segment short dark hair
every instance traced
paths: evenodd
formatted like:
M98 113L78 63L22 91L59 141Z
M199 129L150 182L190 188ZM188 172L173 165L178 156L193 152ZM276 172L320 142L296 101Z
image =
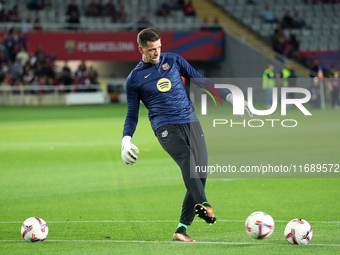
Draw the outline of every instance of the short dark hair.
M137 37L137 42L139 46L145 47L147 46L147 42L150 42L148 41L154 42L160 39L161 37L159 33L156 29L152 28L148 28L144 29L140 32L139 33Z

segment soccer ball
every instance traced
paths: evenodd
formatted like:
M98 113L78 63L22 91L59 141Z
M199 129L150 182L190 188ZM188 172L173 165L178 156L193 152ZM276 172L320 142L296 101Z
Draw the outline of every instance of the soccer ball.
M306 221L302 219L293 219L287 224L284 232L285 236L286 239L288 243L298 245L306 245L310 242L313 233L310 224Z
M24 221L21 227L21 234L25 241L28 242L41 242L45 240L48 234L48 226L44 220L40 218L36 217L30 217Z
M273 233L274 229L274 221L272 217L268 214L264 212L259 211L251 214L247 219L245 223L246 232L253 238L256 239L263 239L268 237Z

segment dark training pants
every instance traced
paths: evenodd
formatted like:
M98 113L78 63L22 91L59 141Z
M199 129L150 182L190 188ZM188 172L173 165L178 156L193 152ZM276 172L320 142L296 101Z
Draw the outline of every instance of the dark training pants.
M207 201L204 190L206 179L206 173L199 173L199 171L195 172L195 166L200 166L203 170L202 166L207 166L207 150L202 129L199 122L193 122L195 123L179 124L169 124L159 127L155 132L155 134L164 149L175 161L181 169L183 178L187 191L184 198L180 222L190 226L195 216L194 208L195 204L205 202Z

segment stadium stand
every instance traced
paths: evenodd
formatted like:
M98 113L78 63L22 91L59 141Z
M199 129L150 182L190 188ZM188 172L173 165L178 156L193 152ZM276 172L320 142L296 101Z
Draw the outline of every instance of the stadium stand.
M171 15L159 16L157 14L162 5L163 1L157 0L135 0L113 1L115 9L114 13L103 11L93 13L93 7L89 8L93 1L89 0L74 0L74 4L78 7L79 13L79 23L73 23L72 27L82 31L94 30L92 31L117 31L138 30L138 21L147 15L149 22L155 26L159 26L159 30L167 31L197 29L199 28L202 21L200 17L190 16L185 16L183 7L179 6L171 7ZM6 12L16 5L21 21L15 22L5 19L0 22L0 30L7 30L10 28L20 29L25 20L29 19L33 20L38 18L43 25L43 29L49 31L61 31L70 28L68 23L71 13L68 13L68 7L72 0L66 2L62 0L46 1L41 1L45 4L38 9L30 8L19 0L14 0L10 2L4 2L4 9ZM101 1L102 9L107 10L107 3L111 1ZM167 1L171 3L176 1ZM121 13L124 9L124 14Z
M276 1L272 0L263 1L257 0L250 1L246 0L211 0L226 11L230 15L270 42L273 38L274 31L276 28L277 24L282 22L287 11L291 12L291 16L298 25L283 28L283 32L286 38L289 38L291 34L294 34L300 43L299 51L331 51L340 49L340 36L339 32L340 24L340 5L332 1L325 1L321 4L312 4L312 1L298 0L293 1L289 0ZM268 23L262 20L260 14L265 8L266 3L270 6L277 21L278 22Z
M0 1L0 31L7 32L14 28L19 45L25 42L25 33L31 31L46 31L57 32L73 30L84 32L88 31L105 32L138 31L147 26L153 26L161 31L193 31L209 29L223 29L233 35L237 35L240 40L273 59L284 56L279 60L287 61L286 57L298 58L299 52L332 51L339 51L340 47L339 21L340 5L326 1L322 4L314 4L313 1L297 0L292 5L292 0L265 0L193 0L194 10L191 15L186 15L184 5L189 1L163 0L102 0L78 0L30 1L14 0L12 1ZM53 78L54 80L45 83L64 84L69 77L61 73L47 73L43 79L38 79L35 75L41 68L43 72L49 72L57 56L44 55L45 60L41 60L43 67L36 64L34 56L30 55L31 68L23 66L24 74L15 77L23 78L23 82L42 84L44 79ZM280 46L287 47L287 40L290 44L289 50L284 49L277 54L270 47L275 41L275 32L280 32L279 37L283 39L282 45L278 45L277 50ZM2 55L2 70L11 69L15 59L5 50ZM271 10L274 17L272 21L264 20L260 13L267 9ZM307 68L292 64L296 72L307 77L309 74ZM21 83L17 79L9 78L4 74L3 80L11 85ZM71 79L77 83L90 83L89 79L85 82L77 79L76 70L71 70L74 74ZM96 11L98 4L102 6ZM12 59L9 65L8 58ZM70 21L71 17L74 21Z
M265 10L265 5L269 5L272 10L274 15L278 22L282 21L286 12L289 11L296 23L304 23L305 25L297 25L294 27L285 27L283 31L285 38L289 38L292 33L300 43L299 48L300 51L331 50L338 50L340 47L340 35L338 32L340 28L340 4L334 4L327 2L327 4L309 4L313 1L295 0L293 6L291 0L276 1L276 0L261 1L257 0L211 0L230 15L252 30L260 35L268 41L272 41L277 22L269 23L263 21L260 16L261 11ZM115 7L115 14L104 12L99 15L89 15L89 7L92 1L90 0L73 0L79 9L79 24L76 23L71 25L79 30L112 31L138 30L138 21L147 16L149 23L157 27L159 30L168 31L199 29L202 24L202 18L198 16L186 16L182 8L176 7L168 7L172 10L170 15L157 15L164 2L174 2L172 1L148 0L136 0L114 1ZM18 15L10 18L0 20L0 30L7 30L11 28L21 29L27 19L34 20L38 18L43 26L43 30L54 31L62 31L69 27L67 23L70 14L67 13L67 8L71 1L66 2L62 0L48 1L40 1L45 4L39 9L35 8L30 8L19 0L14 0L9 2L5 1L2 8L6 11L11 11L16 5ZM126 18L122 19L116 18L121 9L125 10ZM101 1L103 7L105 7L108 1Z
M1 95L4 87L12 90L13 94L19 95L24 94L44 94L91 91L99 89L98 74L94 67L82 63L83 68L69 68L66 61L64 67L55 68L58 55L50 52L45 52L43 45L37 52L27 52L26 43L30 36L29 32L59 32L72 30L82 32L89 31L104 32L139 31L145 26L156 26L160 31L199 30L201 26L201 19L194 15L186 16L184 12L184 0L182 5L177 4L177 1L143 0L134 0L116 1L70 0L65 1L61 0L49 1L38 0L30 1L15 0L11 1L0 1L0 30L3 34L0 50L1 66L0 75ZM157 15L160 8L165 5L169 5L169 15ZM28 58L23 64L23 55Z

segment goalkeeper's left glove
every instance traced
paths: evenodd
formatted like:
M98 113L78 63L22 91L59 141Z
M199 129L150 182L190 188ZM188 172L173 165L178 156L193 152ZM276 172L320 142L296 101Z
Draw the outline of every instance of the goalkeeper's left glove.
M253 114L250 110L248 106L248 104L246 100L244 102L244 106L245 110L250 118L254 117L253 116ZM233 97L232 93L230 93L226 96L226 100L230 103L233 104ZM241 117L244 115L239 115L237 116Z
M134 152L138 154L139 154L139 150L135 145L131 143L131 136L124 136L122 140L121 147L121 154L122 160L127 164L131 164L129 165L135 164L138 158L134 153Z

